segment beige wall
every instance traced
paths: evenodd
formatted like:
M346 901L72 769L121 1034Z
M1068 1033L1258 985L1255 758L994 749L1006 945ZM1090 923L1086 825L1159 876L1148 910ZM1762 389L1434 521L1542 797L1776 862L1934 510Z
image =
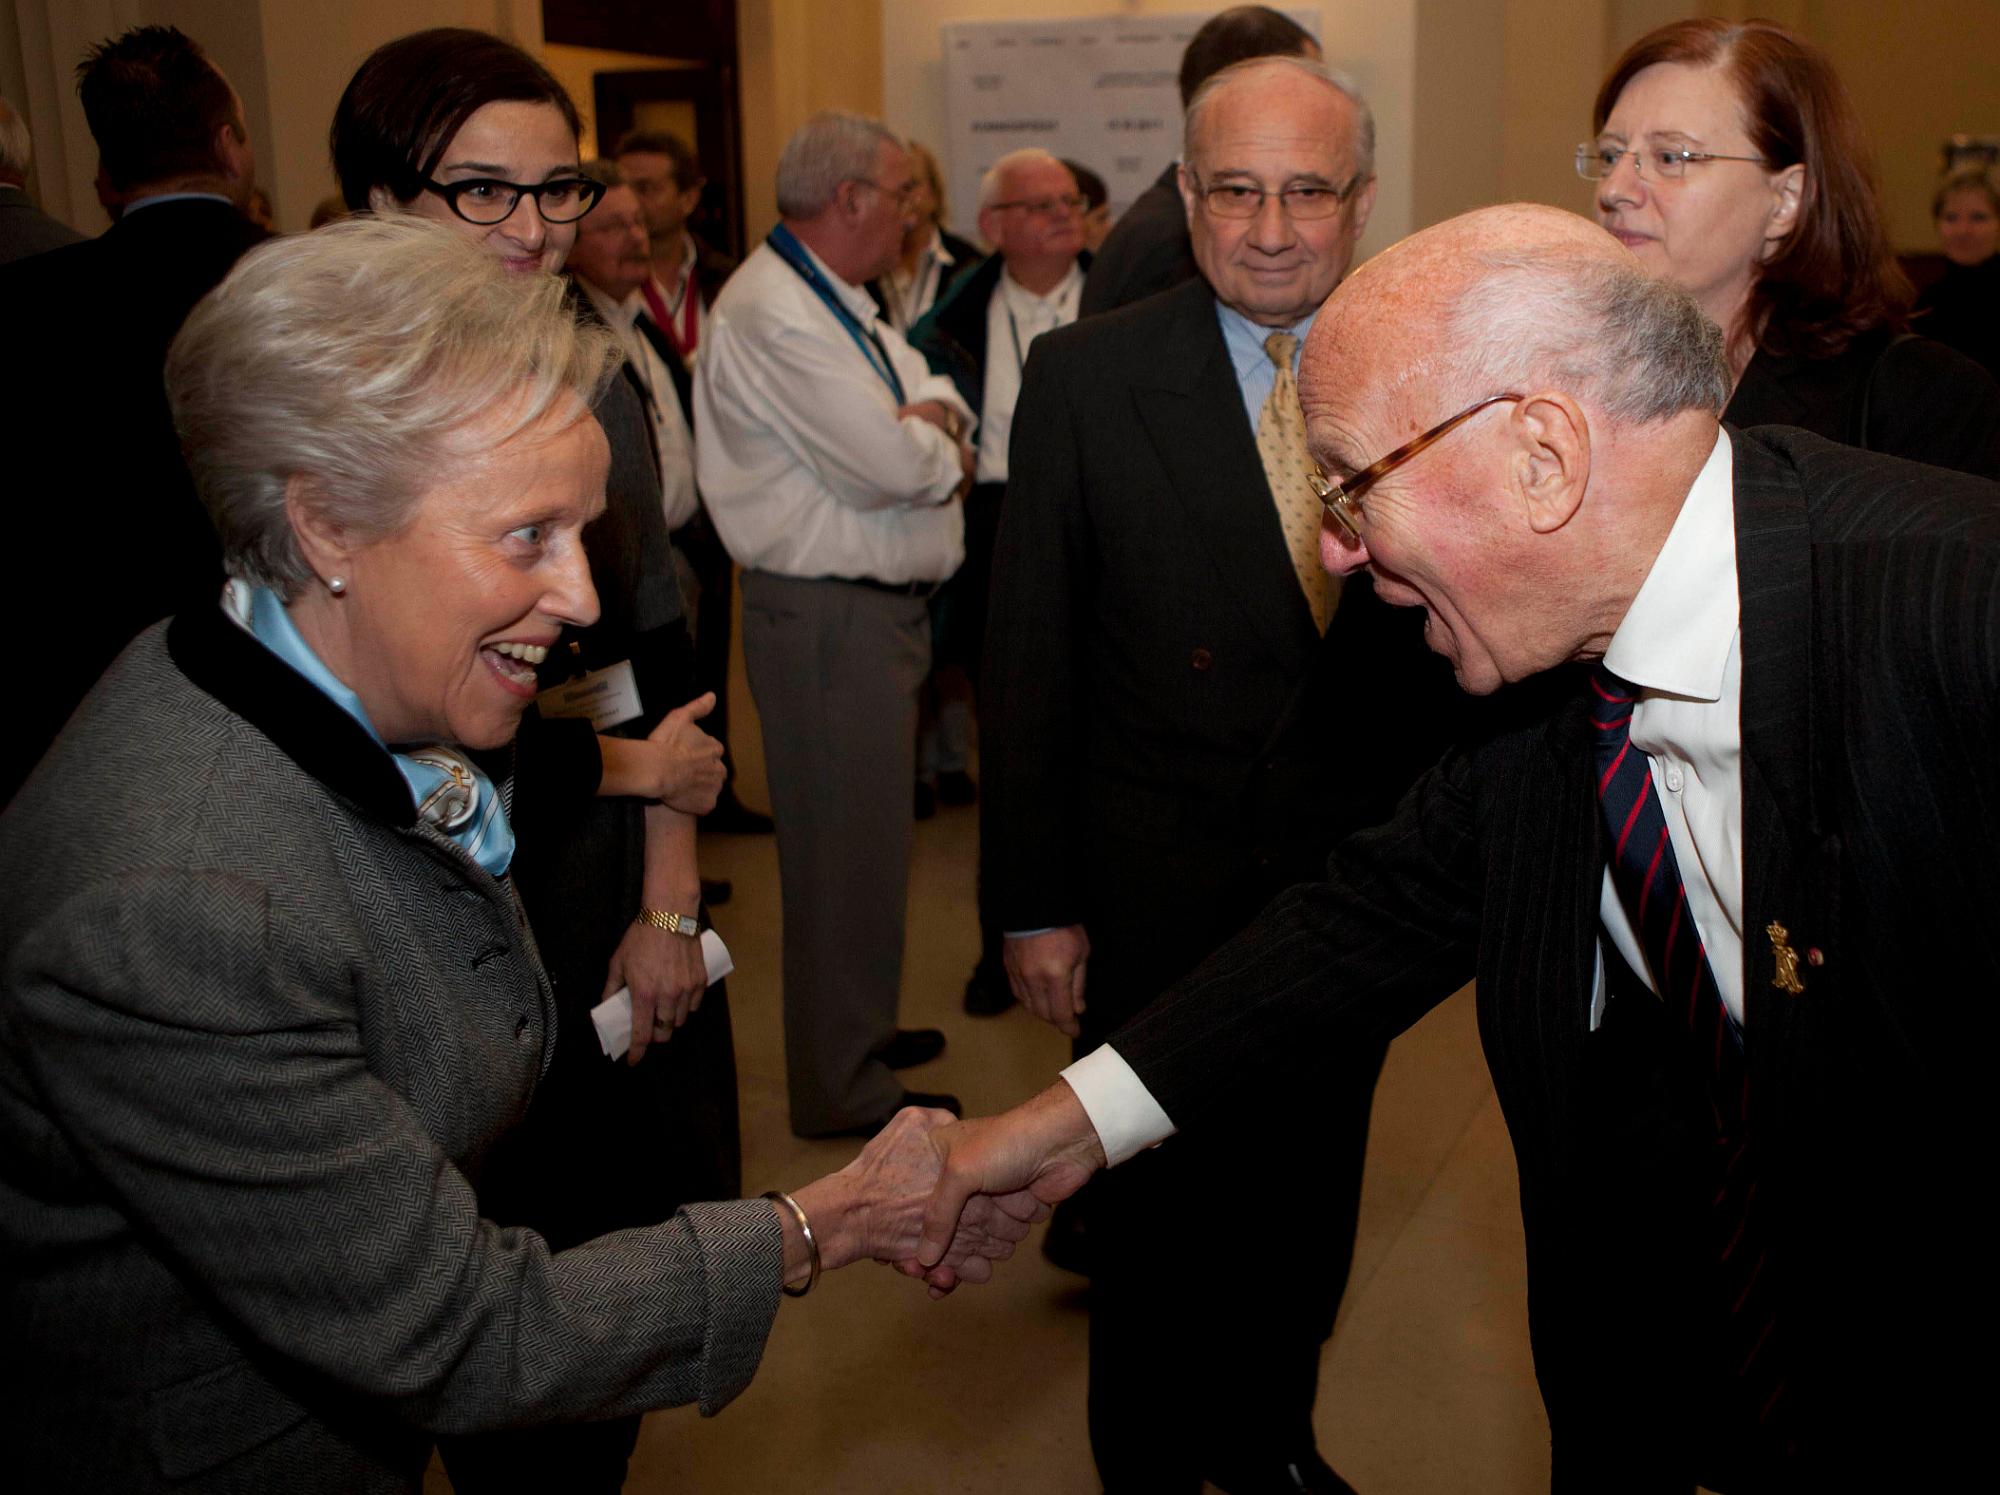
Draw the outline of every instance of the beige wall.
M815 112L836 107L879 117L884 114L883 19L887 12L885 0L738 0L746 231L754 243L776 223L774 181L777 159L789 134Z
M687 68L700 68L699 62L682 62L650 55L545 43L541 49L542 59L573 98L584 121L580 147L582 158L588 161L617 142L599 140L594 115L595 77L600 72Z

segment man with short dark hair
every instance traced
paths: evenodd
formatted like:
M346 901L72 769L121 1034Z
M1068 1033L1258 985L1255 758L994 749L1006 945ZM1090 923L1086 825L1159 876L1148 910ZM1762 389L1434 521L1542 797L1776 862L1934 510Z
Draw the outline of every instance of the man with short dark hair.
M687 143L669 132L636 130L623 135L614 152L615 163L637 200L650 246L651 273L639 288L646 310L635 326L669 343L683 370L692 371L711 304L736 266L735 260L702 242L687 225L698 208L705 182L696 153ZM765 835L772 830L772 818L743 804L736 794L734 759L729 746L728 675L734 620L734 569L705 509L700 507L676 537L676 546L690 568L697 681L716 696L716 705L703 727L724 745L727 777L714 809L701 819L704 830ZM690 426L693 418L690 383L677 384Z
M1391 613L1364 582L1343 589L1324 573L1294 380L1300 347L1323 301L1347 272L1374 198L1371 115L1353 85L1300 58L1263 58L1214 75L1190 104L1179 190L1201 276L1142 304L1049 333L1037 342L1014 410L1005 515L996 546L982 690L982 892L1004 935L1004 968L1023 1005L1089 1049L1243 926L1279 888L1314 871L1339 833L1381 818L1441 746L1452 693L1409 618ZM1315 1446L1313 1411L1321 1349L1331 1331L1350 1259L1379 1045L1358 1045L1305 1083L1266 1086L1256 1116L1145 1156L1093 1184L1085 1237L1091 1262L1090 1437L1110 1495L1193 1495L1206 1479L1232 1495L1346 1491ZM1310 1241L1308 1270L1246 1270L1230 1247L1243 1228L1228 1209L1180 1214L1187 1200L1257 1199ZM1275 1132L1297 1151L1274 1157L1256 1145ZM1344 745L1336 772L1323 759L1334 741ZM1303 1186L1292 1159L1312 1158Z
M1190 250L1188 222L1178 183L1178 166L1175 162L1121 214L1098 248L1081 300L1081 315L1089 316L1134 302L1196 277L1200 273ZM1184 52L1177 80L1184 109L1207 79L1234 63L1265 56L1300 56L1318 60L1322 54L1316 40L1287 16L1263 5L1242 5L1217 13L1198 29Z
M195 42L174 27L143 26L94 48L78 66L78 92L100 152L97 195L116 221L104 235L0 268L0 294L17 347L36 350L37 374L9 416L34 439L22 444L15 482L65 496L49 509L62 533L43 539L55 563L27 568L27 596L14 599L24 616L62 622L37 634L36 689L23 693L0 773L0 800L11 794L102 670L137 631L194 598L206 599L220 580L218 541L183 464L161 384L166 350L193 304L220 281L243 252L268 236L242 213L254 183L254 161L240 98Z
M26 182L32 155L31 137L26 122L5 98L0 98L0 264L6 264L78 241L83 236L41 210L27 195Z

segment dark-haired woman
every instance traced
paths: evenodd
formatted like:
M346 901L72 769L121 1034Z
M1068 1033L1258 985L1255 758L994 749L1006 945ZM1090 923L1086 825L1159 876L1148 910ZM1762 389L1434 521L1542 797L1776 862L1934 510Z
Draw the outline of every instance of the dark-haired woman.
M614 1230L661 1221L685 1202L736 1197L741 1171L732 1029L723 986L708 988L698 938L701 915L694 818L711 807L722 777L720 747L693 725L709 698L693 701L692 660L673 566L644 394L621 371L595 407L613 453L604 514L584 534L603 618L591 628L569 628L540 671L545 689L583 673L606 687L597 698L626 701L599 724L601 753L628 752L627 736L657 729L687 771L687 787L657 799L596 797L558 774L538 749L553 735L588 724L527 718L520 741L515 794L518 846L514 877L556 992L560 1019L554 1060L526 1120L480 1178L481 1209L502 1224L532 1226L558 1250ZM579 173L578 114L564 87L525 51L485 33L440 27L386 43L362 64L343 95L330 136L335 168L350 207L432 218L475 242L512 271L533 275L559 272L601 187ZM461 1495L515 1488L618 1489L639 1428L638 1417L443 1442L445 1462ZM591 1007L622 986L634 997L633 1046L624 1065L605 1059L590 1018ZM659 1161L632 1166L641 1137ZM579 319L597 320L579 296Z
M1578 150L1578 171L1595 182L1598 219L1654 272L1691 291L1726 334L1737 385L1725 418L1735 425L1796 425L1843 443L2000 478L2000 390L1982 369L1943 345L1907 334L1911 292L1890 251L1858 121L1843 86L1824 55L1798 35L1770 22L1699 19L1670 23L1642 37L1616 62L1595 101L1593 141Z

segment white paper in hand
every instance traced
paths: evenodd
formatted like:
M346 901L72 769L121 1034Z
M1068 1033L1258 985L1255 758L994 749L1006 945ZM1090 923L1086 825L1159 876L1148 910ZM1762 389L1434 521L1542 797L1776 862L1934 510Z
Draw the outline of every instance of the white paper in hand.
M632 1006L629 988L621 988L592 1010L591 1017L599 1038L600 1046L606 1056L615 1059L623 1057L631 1045ZM712 985L733 972L733 960L724 942L714 928L701 932L700 943L708 985Z

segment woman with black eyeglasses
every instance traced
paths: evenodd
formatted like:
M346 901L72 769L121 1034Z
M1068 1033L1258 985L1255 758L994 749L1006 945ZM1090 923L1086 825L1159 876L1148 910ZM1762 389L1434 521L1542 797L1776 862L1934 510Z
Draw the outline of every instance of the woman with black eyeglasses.
M1674 22L1640 37L1614 65L1596 97L1593 140L1577 148L1577 170L1594 185L1596 216L1651 272L1688 290L1725 333L1735 388L1724 418L1736 426L1791 424L1845 444L2000 478L2000 388L1975 364L1936 342L1907 334L1911 289L1892 255L1859 121L1831 61L1808 41L1774 22L1704 19Z
M735 1198L741 1173L733 1042L724 987L708 988L699 935L704 920L695 857L695 817L711 808L722 777L720 747L694 724L713 702L695 695L688 638L669 545L656 453L639 394L622 368L594 407L612 448L605 512L584 534L603 617L590 628L568 628L540 669L543 696L518 737L513 765L518 843L513 876L555 991L560 1016L553 1061L522 1127L499 1148L478 1181L482 1213L501 1224L532 1227L558 1251L616 1229L658 1223L687 1201ZM364 62L343 94L330 134L334 165L350 208L430 218L462 233L520 275L559 273L604 185L580 172L578 113L564 88L533 56L483 32L441 27L388 42ZM633 1418L441 1441L445 1462L461 1495L511 1489L617 1490L639 1429ZM593 737L608 770L655 728L661 762L638 789L609 772L594 798L564 744ZM601 1053L590 1009L622 987L633 995L632 1047L620 1064ZM587 719L556 720L554 691L569 684L593 707ZM579 322L600 321L586 297L571 295Z

